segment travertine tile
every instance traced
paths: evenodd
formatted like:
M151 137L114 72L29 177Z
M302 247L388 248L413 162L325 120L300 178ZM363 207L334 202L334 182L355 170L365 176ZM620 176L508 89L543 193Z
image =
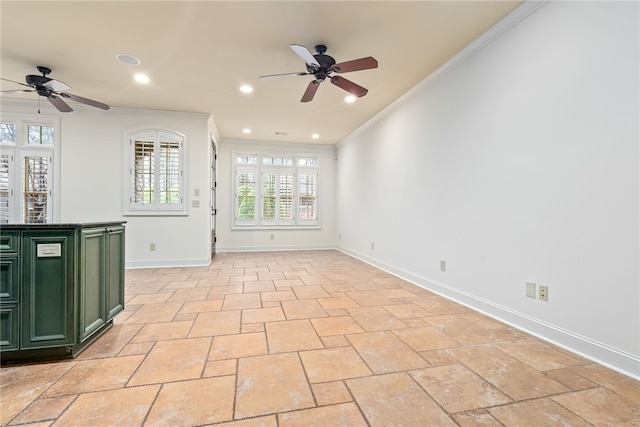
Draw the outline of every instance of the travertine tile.
M404 342L410 346L414 351L427 351L447 348L458 347L459 343L448 336L443 334L433 327L425 326L427 327L415 327L395 330L392 332Z
M640 423L640 402L637 400L632 401L624 398L610 390L600 387L600 388L585 390L563 395L551 396L551 399L575 414L595 425L606 426L638 426Z
M462 427L503 427L503 425L484 409L478 409L470 411L454 414L453 413L452 418Z
M358 305L362 307L373 306L380 306L391 305L392 301L386 297L376 290L358 290L360 291L348 292L347 293L348 296L358 303Z
M204 301L207 297L211 288L205 287L193 287L195 288L176 289L172 296L168 300L168 302L175 302L198 301Z
M348 308L347 311L366 331L378 331L394 329L400 329L408 326L381 307L359 307L357 308Z
M131 339L131 343L136 343L166 340L186 338L193 324L193 321L177 321L179 322L156 323L145 324L136 335Z
M315 299L310 299L308 300L286 301L282 301L282 306L288 320L303 319L307 319L321 317L326 317L328 316L326 312Z
M140 385L168 382L200 378L204 367L212 338L193 338L186 339L157 342L127 384L128 387Z
M293 287L292 290L295 294L298 299L303 300L301 299L322 298L329 298L330 296L324 289L322 286L316 285L312 285L308 286L301 286Z
M240 333L241 312L239 309L234 311L211 312L199 313L188 336L190 337L202 337L235 334Z
M371 375L371 371L356 352L350 347L339 347L329 349L306 351L300 353L308 378L311 383L317 383L326 382Z
M0 368L0 425L34 427L108 425L211 425L231 427L336 426L350 425L429 426L542 426L551 425L640 426L640 383L384 272L337 251L286 251L274 252L216 254L209 266L130 270L126 272L125 309L114 320L114 326L80 354L75 360Z
M332 405L332 404L348 402L352 401L353 399L345 385L342 381L336 381L334 382L320 383L312 385L312 390L317 402L319 406Z
M88 346L77 358L77 360L83 360L95 358L104 358L113 357L121 353L121 351L140 330L144 326L141 324L114 324L102 337Z
M341 404L286 413L278 415L279 423L279 427L300 427L298 426L313 427L342 426L351 426L355 427L359 426L366 427L367 423L355 404L350 403Z
M348 335L347 338L361 357L365 360L368 366L377 374L394 372L424 368L429 366L429 363L398 338L390 332L385 331Z
M202 312L221 311L223 299L221 298L219 299L207 299L203 301L189 301L185 302L179 312L179 314L202 313ZM208 295L209 297L210 291Z
M214 338L209 353L208 360L214 360L235 359L237 358L267 354L267 348L265 336L264 332L258 332L254 333L249 333L230 335L218 336Z
M518 360L491 346L478 346L453 349L448 350L454 357L513 399L520 400L565 392L568 388Z
M515 403L495 408L490 408L488 411L496 418L506 426L561 426L584 427L591 426L592 424L577 416L548 398L545 398ZM621 424L605 424L620 426Z
M340 316L338 317L320 318L312 319L311 322L320 336L336 335L340 335L365 332L350 316Z
M447 415L406 373L395 373L348 380L346 382L354 397L369 423L373 426L455 426L455 424Z
M382 307L384 308L397 318L402 320L406 319L426 317L433 315L425 309L415 304L411 303L405 304L386 305Z
M124 386L143 360L144 356L137 355L123 357L80 361L67 372L54 384L45 392L44 396L49 397L120 388ZM109 371L109 375L104 374Z
M260 293L251 293L249 294L229 294L225 296L222 308L222 310L235 310L253 308L260 308L263 306L261 304Z
M57 427L76 426L84 424L98 427L102 426L131 425L141 425L147 413L158 393L159 385L120 389L81 394L53 425Z
M58 418L60 415L70 404L76 397L76 395L65 396L39 399L35 401L24 410L19 416L12 420L12 425L20 424L33 423L48 420L52 420Z
M253 309L247 309L243 310L242 315L242 324L253 323L258 323L271 322L285 320L285 316L283 311L279 303L276 307Z
M183 304L179 302L175 302L173 303L163 303L145 304L129 317L126 322L127 324L138 323L154 323L171 322Z
M464 366L457 364L411 371L410 375L447 411L452 413L493 406L512 402L508 397Z
M163 303L167 301L172 295L172 293L155 293L151 294L143 294L135 295L131 300L127 301L127 305L147 304L152 303Z
M233 416L233 396L235 388L235 376L227 376L164 384L150 410L144 426L183 426L187 427L231 420Z
M588 363L585 359L575 356L570 355L554 346L542 342L536 339L530 339L498 344L497 347L506 353L540 371L556 369L571 366L583 365Z
M237 364L237 359L229 359L223 360L208 361L205 366L203 377L223 376L234 375L236 374Z
M261 356L244 358L239 360L236 394L235 415L236 419L308 408L315 406L313 397L298 356L293 353Z
M291 321L271 322L266 324L266 328L269 350L271 354L284 352L308 350L323 348L323 345L311 324L308 320L289 320Z
M597 364L589 364L589 365L572 368L572 371L584 377L613 391L617 394L630 400L636 402L640 402L640 384L639 382L614 371Z
M348 296L341 296L343 297L321 298L317 299L318 303L326 310L335 309L343 309L347 308L360 307L358 303Z

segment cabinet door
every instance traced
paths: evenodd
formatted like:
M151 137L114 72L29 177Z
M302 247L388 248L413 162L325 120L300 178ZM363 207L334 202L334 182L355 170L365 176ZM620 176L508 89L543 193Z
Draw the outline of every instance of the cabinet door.
M21 348L44 348L74 343L74 231L58 230L27 230L22 233L22 286L20 300L21 332Z
M17 304L7 304L0 307L0 350L4 351L17 350L19 343L19 315L18 317L19 310Z
M108 262L106 294L107 306L107 320L111 319L118 313L124 309L124 269L125 231L124 226L118 227L109 227L107 230L107 256Z
M105 287L106 283L106 233L104 227L94 229L80 229L80 241L78 258L79 266L79 273L80 333L80 341L82 341L106 323Z

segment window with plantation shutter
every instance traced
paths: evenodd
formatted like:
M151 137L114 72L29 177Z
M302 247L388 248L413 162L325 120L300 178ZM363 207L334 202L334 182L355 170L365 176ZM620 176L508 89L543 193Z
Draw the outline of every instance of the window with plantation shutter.
M24 223L46 223L49 215L48 207L49 193L49 176L50 158L46 154L42 155L28 153L23 156L24 186L23 198L24 202Z
M243 168L243 169L236 171L236 194L235 199L236 223L248 225L255 225L257 220L256 210L257 176L256 170L251 168Z
M50 223L56 220L57 191L54 191L54 169L57 165L55 153L59 144L58 134L59 120L54 117L38 116L30 117L0 117L0 224L17 223Z
M161 214L186 214L184 199L184 174L183 169L185 153L185 136L177 132L166 130L141 130L130 134L128 140L128 150L130 158L128 167L129 177L129 186L126 215L142 214L146 215Z
M9 223L10 217L10 208L13 202L12 201L13 192L11 178L13 167L13 156L8 153L2 153L0 156L0 224L5 224Z
M274 228L315 227L319 225L318 216L318 193L319 165L317 156L303 156L288 154L234 153L235 187L234 195L235 215L234 227ZM256 177L260 177L260 181L256 183Z

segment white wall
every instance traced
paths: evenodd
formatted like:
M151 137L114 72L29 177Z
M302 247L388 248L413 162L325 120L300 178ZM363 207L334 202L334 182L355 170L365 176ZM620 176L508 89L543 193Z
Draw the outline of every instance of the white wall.
M126 263L128 267L191 265L207 265L210 259L209 240L209 153L210 141L208 123L209 115L115 108L105 111L73 103L74 112L62 114L50 106L48 102L42 102L41 107L42 114L60 116L61 145L60 156L60 182L54 185L60 190L60 213L59 222L86 222L120 220L126 220ZM123 216L123 131L128 127L146 124L172 128L187 135L187 200L189 206L195 188L200 188L200 208L189 208L188 216L153 217ZM6 100L2 101L2 112L33 115L37 112L37 103L29 101ZM156 243L156 251L149 251L151 242Z
M429 288L544 337L633 376L640 377L639 122L639 10L637 2L549 2L416 94L338 145L337 184L337 215L340 248ZM525 297L525 280L549 286L549 302ZM439 270L440 259L446 260L446 273Z
M223 139L218 148L218 186L217 203L218 211L217 224L218 250L223 252L236 251L319 249L335 248L336 238L335 211L335 195L336 181L335 156L336 150L334 146L307 144L292 144L254 141L228 140ZM244 230L232 229L234 211L232 154L233 150L246 151L255 151L259 153L316 153L320 156L319 196L320 210L319 215L320 229L284 229Z

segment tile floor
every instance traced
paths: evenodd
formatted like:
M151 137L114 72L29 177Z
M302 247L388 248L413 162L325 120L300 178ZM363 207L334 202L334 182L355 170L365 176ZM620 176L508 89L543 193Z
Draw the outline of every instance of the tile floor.
M1 368L1 425L62 426L301 426L640 426L640 383L512 328L381 271L337 251L282 252L218 254L209 267L127 270L125 311L118 316L112 329L74 360Z

